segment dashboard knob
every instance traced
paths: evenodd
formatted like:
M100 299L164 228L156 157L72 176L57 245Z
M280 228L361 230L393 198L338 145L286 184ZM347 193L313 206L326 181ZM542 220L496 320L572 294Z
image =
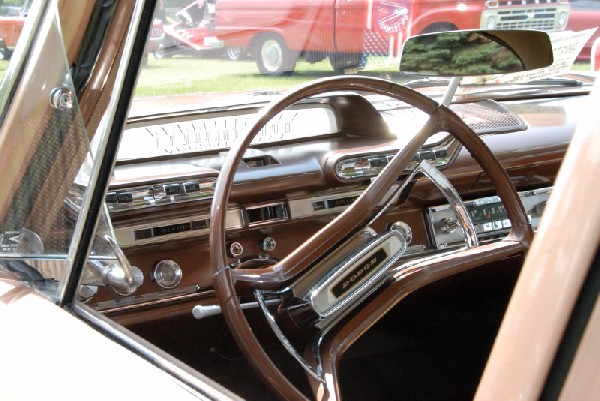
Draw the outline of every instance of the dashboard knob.
M270 237L266 237L261 241L260 246L261 250L265 252L271 252L275 250L277 244L274 238L269 236Z
M236 258L242 255L244 251L244 249L241 243L237 242L232 242L227 245L227 255L232 258Z
M400 233L408 245L412 240L412 230L408 224L404 222L400 221L398 221L393 223L389 226L389 230L391 231L395 231Z
M162 260L156 265L152 275L153 280L162 288L167 289L171 289L177 286L180 282L182 278L183 273L181 268L175 261L171 260Z
M451 233L455 230L460 226L460 224L458 220L453 218L449 218L445 217L447 218L442 218L439 224L439 228L441 232L447 233Z

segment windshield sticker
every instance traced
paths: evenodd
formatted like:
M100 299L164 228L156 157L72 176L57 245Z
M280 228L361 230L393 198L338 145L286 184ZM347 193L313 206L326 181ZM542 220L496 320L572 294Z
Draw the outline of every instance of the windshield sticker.
M549 34L552 43L552 47L554 58L553 64L549 67L498 76L487 76L465 79L464 83L471 82L481 82L503 84L515 84L550 78L563 74L569 73L574 64L577 57L585 44L598 28L594 28L578 32L573 32L569 31L563 32L554 32Z

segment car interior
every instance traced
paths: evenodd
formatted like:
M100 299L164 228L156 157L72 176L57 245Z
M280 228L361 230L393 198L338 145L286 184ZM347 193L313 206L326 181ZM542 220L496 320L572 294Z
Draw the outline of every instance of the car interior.
M174 60L152 60L150 66L142 64L146 34L151 28L154 2L144 5L126 4L81 8L98 24L80 32L65 30L65 50L53 24L42 25L47 43L39 58L65 52L64 66L49 66L47 76L62 78L68 70L73 79L51 93L52 115L43 122L66 138L80 128L90 137L56 144L46 133L34 150L36 169L48 168L50 179L37 177L42 196L24 203L25 184L17 188L7 216L32 212L17 246L1 243L0 252L52 253L56 249L76 250L73 265L80 269L64 280L62 264L34 261L43 281L67 281L60 290L75 297L66 305L99 330L160 366L174 364L247 400L306 399L333 400L461 400L474 398L528 252L552 197L555 181L576 129L589 116L595 75L575 70L558 78L534 73L553 68L559 36L564 50L570 37L529 30L440 32L409 38L394 71L320 75L280 92L230 89L230 98L206 101L203 94L178 97L185 107L176 107L161 95L151 99L133 97L143 69ZM447 54L448 42L469 58L476 51L486 54L481 65L470 62L459 65L430 54ZM32 97L46 85L46 77L30 73ZM133 14L141 26L139 33L127 35L128 22ZM65 173L56 174L49 152L55 150ZM79 227L79 215L90 211L90 223ZM86 52L67 44L86 42ZM122 97L114 98L111 85L122 91ZM236 85L250 78L239 75ZM116 109L111 120L104 113Z
M336 376L338 392L344 400L385 399L459 400L473 398L521 267L523 258L552 191L552 186L590 88L572 86L551 97L542 92L525 97L507 87L492 100L475 95L458 96L450 107L463 120L439 113L430 99L384 81L345 77L314 82L263 109L252 104L231 110L130 118L123 134L122 148L105 198L117 241L131 264L142 272L144 280L132 294L118 294L111 286L101 287L85 304L245 399L276 399L255 366L258 352L250 345L237 346L235 334L244 332L244 327L229 328L225 315L240 312L267 356L293 387L306 397L319 392L319 376L324 371ZM348 297L351 308L321 296L323 285L342 294L366 276L365 291ZM218 298L233 290L215 280L223 271L217 267L226 265L238 304L224 314ZM125 146L142 135L154 138L151 149ZM389 173L385 184L378 184L374 177ZM391 260L383 249L400 249ZM338 275L327 275L332 266L341 266ZM473 222L471 228L461 217L465 212ZM390 266L377 272L366 272L382 265ZM427 119L434 124L418 131ZM473 138L463 132L471 129L478 135ZM422 139L410 141L409 131ZM261 118L252 125L252 115Z

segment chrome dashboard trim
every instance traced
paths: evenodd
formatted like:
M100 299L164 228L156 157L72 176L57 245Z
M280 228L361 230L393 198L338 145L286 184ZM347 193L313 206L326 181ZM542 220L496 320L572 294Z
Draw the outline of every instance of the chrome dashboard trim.
M177 204L197 200L207 200L212 199L216 178L195 179L191 178L183 178L181 179L145 185L140 185L124 188L112 189L105 195L105 201L109 210L116 212L123 210L136 210L154 206L161 206L169 204Z
M241 208L244 226L250 227L257 227L276 222L286 221L290 219L289 207L286 201L279 201L277 202L271 202L253 205L248 205Z
M341 205L315 211L314 204L318 202L325 202L358 197L363 191L358 190L348 192L334 193L322 196L297 199L291 199L243 206L228 211L226 222L226 229L233 230L248 227L258 227L279 222L290 221L309 217L330 215L339 213L346 209L349 205ZM208 234L210 214L198 214L176 219L159 219L149 223L118 226L114 227L115 236L119 245L124 249L137 246L162 243L171 240L194 238ZM246 210L283 204L284 215L280 217L258 222L249 221ZM173 227L173 233L160 235L154 235L148 234L148 230L165 228ZM179 230L173 226L183 224L196 225L201 222L206 222L205 227L199 227L187 229L183 228ZM399 185L395 185L390 189L389 194L393 194ZM392 195L386 195L385 199Z
M208 234L210 222L210 215L206 214L199 214L177 219L167 219L154 221L150 223L122 226L114 228L115 236L119 245L123 248L129 248L135 246L161 243L171 240L193 238ZM241 209L237 208L228 211L226 218L226 227L230 229L244 228L244 221ZM171 227L173 227L172 233L167 233L158 235L154 235L154 231L163 229L167 230ZM149 235L143 237L138 234L141 232L147 232L150 230ZM207 223L202 226L196 224L205 222Z
M143 125L139 124L130 124L123 133L123 144L120 149L118 156L119 161L178 155L228 149L244 134L254 121L254 113L244 113L230 116L200 115L192 116L183 121ZM303 138L310 132L312 137L334 134L339 129L334 111L331 106L320 103L306 103L297 105L286 110L267 124L254 139L253 144L264 144Z
M185 301L214 296L214 291L210 291L200 292L201 288L196 285L186 287L159 291L136 296L136 295L105 301L95 302L97 303L90 302L87 304L95 310L100 311L104 314L122 312L144 308L159 306L163 304L170 304L174 302Z
M431 207L426 210L426 219L427 227L431 235L433 245L438 249L448 248L460 245L464 243L464 233L459 229L447 232L442 229L444 219L456 218L450 206L446 204ZM518 194L523 204L533 230L536 231L539 225L545 204L549 198L552 191L552 187L547 187L526 191L519 191ZM488 222L474 222L474 226L475 232L479 241L484 241L503 237L510 231L510 221L506 217L494 218L491 215ZM500 198L496 196L489 196L463 202L469 214L473 214L473 209L479 206L490 205L493 207L503 207Z

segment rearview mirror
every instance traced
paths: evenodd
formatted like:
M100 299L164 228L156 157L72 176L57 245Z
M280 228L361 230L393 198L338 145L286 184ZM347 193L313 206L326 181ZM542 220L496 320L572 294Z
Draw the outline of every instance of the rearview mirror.
M547 67L553 63L552 46L548 34L540 31L520 30L473 30L471 31L458 31L442 32L415 36L410 38L405 42L401 57L400 70L406 73L431 76L444 76L457 77L512 73Z

